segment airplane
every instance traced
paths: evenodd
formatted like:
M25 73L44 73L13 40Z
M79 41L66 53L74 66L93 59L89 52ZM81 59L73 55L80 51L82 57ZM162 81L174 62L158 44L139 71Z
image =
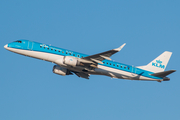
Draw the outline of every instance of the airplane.
M72 75L74 74L82 78L89 79L90 74L91 75L104 75L113 78L132 80L136 80L157 81L159 82L164 81L168 81L171 79L165 76L169 75L177 70L171 70L165 71L165 69L172 54L172 52L166 51L164 52L148 64L144 66L138 66L136 67L131 65L127 65L125 64L112 61L110 57L114 54L118 52L124 47L126 43L125 43L118 48L92 55L88 55L61 48L60 48L45 44L27 40L19 40L15 41L5 45L4 48L12 52L17 53L22 55L39 59L51 62L57 64L53 66L53 73L64 76L68 75Z

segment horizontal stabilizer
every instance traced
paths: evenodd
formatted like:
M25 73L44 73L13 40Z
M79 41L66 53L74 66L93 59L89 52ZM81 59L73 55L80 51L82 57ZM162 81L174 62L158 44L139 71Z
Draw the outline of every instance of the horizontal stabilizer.
M165 77L170 74L176 71L177 70L170 70L168 71L160 72L152 74L150 75L158 77L163 77L161 78Z

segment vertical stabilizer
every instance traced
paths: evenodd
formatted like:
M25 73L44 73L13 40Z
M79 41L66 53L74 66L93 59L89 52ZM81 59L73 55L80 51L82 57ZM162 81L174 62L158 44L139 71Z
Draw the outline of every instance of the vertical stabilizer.
M172 52L166 51L160 55L152 61L147 65L145 66L140 66L136 68L138 68L153 72L163 72L165 69L172 54Z

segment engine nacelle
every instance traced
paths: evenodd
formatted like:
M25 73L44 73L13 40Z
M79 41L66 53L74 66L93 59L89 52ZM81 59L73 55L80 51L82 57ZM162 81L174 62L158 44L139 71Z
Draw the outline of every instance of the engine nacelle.
M77 58L70 56L65 56L64 59L64 64L69 65L74 67L80 64L79 63L79 62Z
M54 65L53 69L53 73L64 76L67 75L73 74L69 71L69 70L58 65Z

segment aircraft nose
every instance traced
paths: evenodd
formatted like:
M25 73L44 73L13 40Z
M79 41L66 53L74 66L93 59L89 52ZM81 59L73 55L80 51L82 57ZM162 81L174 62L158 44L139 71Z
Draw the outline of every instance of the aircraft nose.
M7 43L4 47L6 50L8 45L8 44Z

